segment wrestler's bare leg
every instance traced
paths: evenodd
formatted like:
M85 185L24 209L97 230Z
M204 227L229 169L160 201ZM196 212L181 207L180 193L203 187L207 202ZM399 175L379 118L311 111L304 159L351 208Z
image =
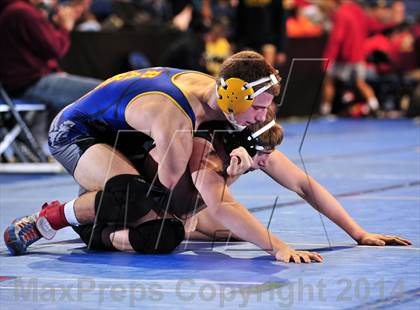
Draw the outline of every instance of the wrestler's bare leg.
M227 229L214 218L206 208L196 215L198 221L194 231L188 231L189 224L188 220L185 225L186 231L185 239L190 240L212 240L220 238L228 238L230 234L231 234L231 237L236 237L227 230ZM129 229L127 228L116 229L116 230L110 234L110 239L114 247L120 251L134 251L129 241ZM144 222L154 219L158 217L156 213L152 210L139 220L135 225L139 225Z
M194 231L189 231L189 222L185 223L186 234L185 237L188 240L213 240L216 238L228 238L230 232L213 217L211 215L205 208L204 210L200 211L196 216L198 220L197 226L196 226ZM134 251L129 241L129 229L117 229L109 235L113 246L117 249L121 251ZM147 215L140 219L137 223L138 225L148 220L155 219L157 215L152 209Z
M191 240L213 240L215 231L219 230L216 235L218 238L223 237L227 238L229 234L227 233L225 228L215 221L214 220L212 224L207 222L202 228L210 235L208 235L198 230L198 225L195 230L190 232L186 231L185 238ZM116 230L110 234L110 239L113 246L120 251L134 251L129 241L129 228L123 229L116 229ZM156 212L155 214L152 209L146 216L142 218L138 224L157 217ZM205 213L202 217L202 221L213 221ZM200 214L204 211L201 211L200 213ZM185 226L189 225L187 223Z
M110 235L110 239L113 246L120 251L135 251L131 245L129 241L129 229L127 228L120 228L122 229L117 229L113 232ZM136 222L135 226L139 225L147 221L155 219L159 217L155 211L151 210L145 215Z
M108 145L104 144L95 144L86 150L79 160L74 173L74 177L78 184L89 191L89 192L77 198L74 204L74 209L77 220L82 224L93 223L95 216L95 198L97 191L102 190L106 181L114 176L121 174L139 174L135 168L127 158L119 152Z
M323 97L320 108L320 111L322 115L326 115L331 113L333 101L335 94L335 90L334 81L332 77L328 75L326 75L324 80L323 89Z

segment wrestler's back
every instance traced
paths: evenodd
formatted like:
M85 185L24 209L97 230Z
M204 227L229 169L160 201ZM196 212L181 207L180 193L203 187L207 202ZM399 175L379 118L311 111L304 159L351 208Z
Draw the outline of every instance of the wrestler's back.
M193 124L195 123L195 115L186 97L173 81L174 76L185 71L177 69L156 67L158 68L152 68L132 71L117 75L105 81L93 90L63 110L61 114L60 118L67 120L71 120L81 127L99 126L115 131L127 129L134 129L126 121L125 113L127 108L134 100L147 95L151 96L156 95L164 96L174 103L175 106L188 117ZM162 106L161 111L166 107Z

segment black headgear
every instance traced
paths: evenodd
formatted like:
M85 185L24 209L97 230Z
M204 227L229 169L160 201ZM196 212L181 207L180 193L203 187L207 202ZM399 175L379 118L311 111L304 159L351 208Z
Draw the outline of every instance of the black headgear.
M248 128L246 128L241 131L229 131L224 134L223 141L225 149L228 154L235 149L242 146L247 150L248 154L252 157L256 155L257 151L271 151L265 146L264 146L259 137L263 133L268 130L276 124L274 118L273 120L254 133Z

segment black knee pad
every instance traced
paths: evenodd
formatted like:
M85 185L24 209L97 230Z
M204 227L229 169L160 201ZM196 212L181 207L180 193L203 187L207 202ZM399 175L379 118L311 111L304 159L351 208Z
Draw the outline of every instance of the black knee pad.
M161 219L148 221L139 225L134 229L130 229L129 234L129 241L134 250L140 253L147 254L166 254L170 253L181 243L185 236L184 226L179 220L171 218Z
M123 175L118 175L108 180L103 191L98 192L95 198L95 212L97 216L97 221L105 223L115 223L134 222L146 214L152 209L157 209L164 208L159 203L162 199L160 198L168 196L166 189L159 189L153 187L148 196L147 194L151 185L144 180L141 176L125 174Z

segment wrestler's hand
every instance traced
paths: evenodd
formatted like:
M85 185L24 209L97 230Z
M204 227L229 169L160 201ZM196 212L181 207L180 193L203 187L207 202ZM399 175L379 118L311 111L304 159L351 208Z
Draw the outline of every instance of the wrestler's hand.
M241 175L250 169L252 165L253 160L252 159L244 147L240 147L235 149L230 153L231 160L230 158L230 163L227 169L227 174L231 177L236 177Z
M407 246L412 244L411 241L401 238L397 236L393 236L378 234L368 233L366 233L360 237L357 241L359 245L381 246L390 245L396 245Z
M320 262L318 263L323 262L323 258L320 254L316 252L302 251L298 251L293 249L289 247L285 248L283 248L277 251L275 255L277 261L282 261L286 263L293 262L297 264L303 263Z

